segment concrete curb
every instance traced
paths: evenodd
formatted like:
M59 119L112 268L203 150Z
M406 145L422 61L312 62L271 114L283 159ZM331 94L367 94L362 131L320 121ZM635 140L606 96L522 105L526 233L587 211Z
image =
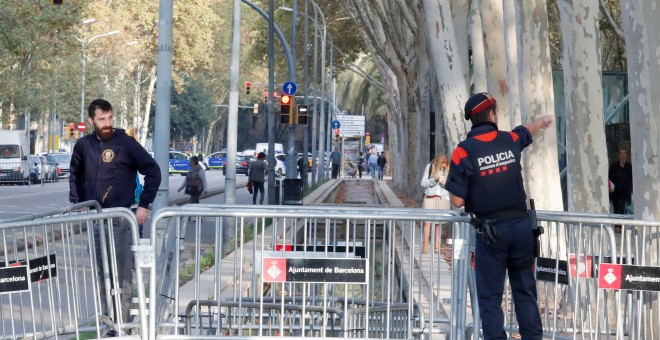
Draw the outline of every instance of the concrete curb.
M381 181L375 180L378 195L379 190L385 200L387 204L392 207L401 208L405 207L403 203L387 184L385 181Z
M330 180L325 183L303 198L304 205L317 205L326 204L324 202L333 191L341 182L343 180Z

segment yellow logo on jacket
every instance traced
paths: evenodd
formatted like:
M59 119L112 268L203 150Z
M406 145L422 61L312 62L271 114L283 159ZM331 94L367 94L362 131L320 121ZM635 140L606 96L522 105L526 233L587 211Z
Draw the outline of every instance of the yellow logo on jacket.
M114 157L114 153L113 150L109 149L105 149L102 154L102 161L108 163L112 161Z

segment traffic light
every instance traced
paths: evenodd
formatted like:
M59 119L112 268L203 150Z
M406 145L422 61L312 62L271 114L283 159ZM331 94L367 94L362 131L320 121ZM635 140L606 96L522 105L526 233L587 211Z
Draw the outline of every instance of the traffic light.
M56 5L62 5L64 1L65 0L52 0L52 3Z
M68 140L70 140L74 135L75 127L72 127L70 124L69 126L65 126L64 129L63 137Z
M250 94L250 88L251 84L248 80L248 82L245 82L245 94L248 95Z
M296 120L297 124L302 125L307 125L308 123L308 106L306 105L297 105L296 108Z
M264 102L268 102L268 92L263 92L263 94ZM278 94L277 92L273 92L274 101L275 100L278 98Z
M293 124L293 116L291 111L291 107L293 104L293 96L285 95L283 94L280 98L280 103L281 107L280 112L281 112L280 119L280 123L283 124Z

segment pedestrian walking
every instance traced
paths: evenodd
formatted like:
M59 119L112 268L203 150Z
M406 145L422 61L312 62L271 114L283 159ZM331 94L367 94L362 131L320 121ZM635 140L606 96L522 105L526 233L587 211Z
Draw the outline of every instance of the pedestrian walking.
M301 156L302 157L298 158L297 163L298 174L302 180L303 179L304 179L307 174L307 171L303 157Z
M359 152L358 164L357 167L359 178L362 178L362 174L364 162L363 153L361 152Z
M337 179L341 162L341 154L339 153L337 148L335 148L333 152L332 152L330 156L332 167L332 179Z
M264 152L259 152L256 160L252 161L249 168L249 176L248 180L252 182L253 190L253 204L256 204L257 198L258 193L260 193L260 204L263 205L265 192L264 188L265 176L267 172L267 166L264 160L266 156Z
M149 214L149 204L154 201L161 179L159 165L134 138L127 135L123 129L114 129L113 124L113 110L110 103L102 99L95 99L88 107L88 121L94 128L94 132L79 139L74 146L70 164L69 193L69 202L76 203L91 200L97 200L102 208L124 207L129 209L135 201L136 177L138 172L144 176L144 186L139 198L138 206L135 212L138 224L145 224ZM133 254L130 247L134 244L128 220L122 219L113 219L111 229L114 238L115 264L109 267L110 275L118 280L119 287L113 287L115 280L110 280L111 287L107 291L104 284L105 280L101 254L100 230L99 225L94 225L94 234L99 280L102 313L109 316L115 323L128 321L132 290L132 282ZM113 312L111 316L106 299L107 294L112 295ZM115 305L116 294L120 294L120 306ZM118 268L114 274L112 268Z
M377 160L378 170L379 170L378 174L378 178L379 180L383 180L384 173L385 169L385 166L387 162L385 155L385 153L384 151L380 153Z
M193 156L189 159L190 169L186 175L184 181L177 191L179 192L185 188L184 194L190 195L190 204L199 203L200 196L204 194L207 190L207 184L205 176L205 172L200 164L197 156Z
M622 148L619 151L619 160L611 165L608 172L608 176L611 183L609 186L610 198L613 208L615 214L625 214L625 206L631 204L631 199L633 187L632 184L632 168L631 164L627 162L627 150Z
M368 152L370 152L367 162L368 168L369 166L370 175L373 179L377 179L378 177L377 173L378 163L378 157L377 152L373 149L372 149Z
M446 181L446 177L449 170L449 161L446 155L438 155L425 167L420 183L424 190L423 209L450 210L449 193L444 187ZM427 255L429 248L429 243L431 236L431 222L424 222L423 229L423 238L422 253ZM440 223L434 223L435 227L434 246L435 253L439 253L440 227Z
M508 273L520 333L523 339L541 339L543 335L542 325L537 300L536 282L532 266L536 241L527 206L520 165L522 150L532 143L532 136L542 129L549 127L553 120L551 116L544 116L509 132L499 131L497 126L498 112L497 101L486 92L473 95L466 103L464 117L472 121L472 127L466 139L458 144L452 155L449 173L445 187L450 193L451 203L457 207L465 206L465 211L476 216L475 223L482 237L477 237L475 265L477 292L484 339L506 339L507 335L503 328L504 322L502 307L502 298L506 273Z

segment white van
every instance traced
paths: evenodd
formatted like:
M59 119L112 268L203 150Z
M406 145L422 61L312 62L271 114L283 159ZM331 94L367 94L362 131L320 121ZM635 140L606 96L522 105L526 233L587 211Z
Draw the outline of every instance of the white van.
M28 161L28 155L30 155L30 147L25 130L0 130L0 182L30 183L30 167Z
M267 154L268 154L268 143L257 143L255 149L255 153L263 152ZM283 145L280 143L274 143L275 154L285 153L284 152Z

